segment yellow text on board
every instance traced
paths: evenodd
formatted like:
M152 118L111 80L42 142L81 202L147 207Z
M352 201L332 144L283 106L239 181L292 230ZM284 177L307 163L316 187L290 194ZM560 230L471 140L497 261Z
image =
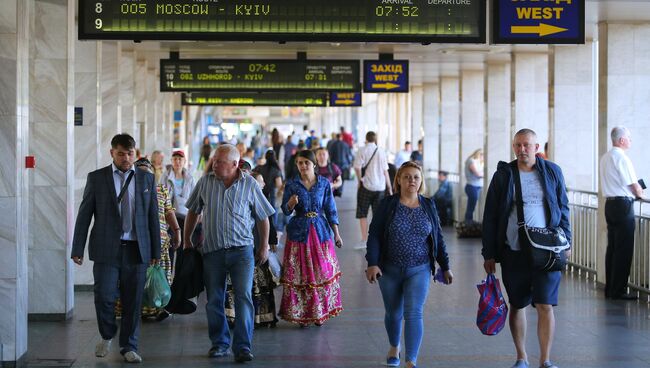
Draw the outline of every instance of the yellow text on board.
M560 7L548 7L544 8L538 7L520 7L516 9L517 13L518 19L532 19L539 20L544 19L546 20L551 19L555 19L559 20L564 9Z
M374 77L376 81L381 81L386 82L397 81L400 76L404 73L403 66L400 64L371 64L371 72L375 74Z

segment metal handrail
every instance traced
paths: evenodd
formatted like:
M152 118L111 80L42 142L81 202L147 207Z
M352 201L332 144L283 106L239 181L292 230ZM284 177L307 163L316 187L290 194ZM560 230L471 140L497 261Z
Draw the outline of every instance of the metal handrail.
M573 251L569 262L571 270L576 270L580 273L584 272L595 279L597 273L598 251L598 225L599 193L591 191L583 191L571 189L567 189L568 194L573 238ZM650 208L648 199L640 199L635 202L635 237L634 252L628 285L631 289L636 290L646 295L646 297L650 302Z

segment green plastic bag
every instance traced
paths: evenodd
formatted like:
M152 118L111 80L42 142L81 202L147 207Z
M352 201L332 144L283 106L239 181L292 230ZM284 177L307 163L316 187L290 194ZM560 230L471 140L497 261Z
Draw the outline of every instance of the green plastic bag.
M147 307L160 308L165 307L169 302L171 295L171 290L166 278L164 270L158 264L148 267L146 274L146 280L143 299L143 305Z

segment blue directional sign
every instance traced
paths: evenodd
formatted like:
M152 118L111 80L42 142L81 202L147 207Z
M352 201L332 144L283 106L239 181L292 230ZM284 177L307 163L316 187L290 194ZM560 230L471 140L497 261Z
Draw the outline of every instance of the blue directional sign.
M493 43L512 44L585 44L585 0L496 0L493 4Z
M329 106L335 107L336 106L362 106L362 94L359 92L333 92L330 93Z
M409 64L408 60L364 60L364 77L363 88L364 92L409 92L409 79L408 68Z

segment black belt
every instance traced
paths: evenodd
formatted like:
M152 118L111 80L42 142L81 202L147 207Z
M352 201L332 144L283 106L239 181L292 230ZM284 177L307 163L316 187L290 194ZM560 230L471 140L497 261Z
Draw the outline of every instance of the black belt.
M138 244L138 242L137 241L127 240L122 240L121 238L121 245L128 246L137 246Z
M616 200L621 201L634 201L634 198L625 196L616 196L612 197L606 197L607 202L608 201L612 201Z

